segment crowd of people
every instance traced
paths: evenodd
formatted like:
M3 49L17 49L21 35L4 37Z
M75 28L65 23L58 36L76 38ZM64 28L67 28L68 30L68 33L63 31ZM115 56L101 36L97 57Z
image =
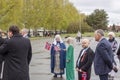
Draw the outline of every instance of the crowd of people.
M98 75L100 80L108 80L108 78L111 78L111 80L114 80L115 75L118 71L119 66L118 61L120 61L120 47L118 42L116 41L114 32L109 32L108 35L109 39L107 40L104 36L104 31L101 29L99 29L95 31L94 34L95 41L99 42L98 43L94 52L90 46L90 41L86 38L87 39L82 39L82 48L79 53L79 55L74 65L74 39L71 37L67 37L66 41L68 45L67 47L60 35L56 35L52 44L50 52L51 56L51 73L53 73L55 78L59 76L62 78L64 73L66 72L66 80L75 80L75 71L73 70L76 70L78 74L78 80L90 80L91 78L91 72L93 62L94 64L94 70L96 75ZM0 33L0 80L30 80L29 75L29 65L31 61L32 56L32 52L31 43L27 34L28 31L25 28L20 31L18 27L15 25L13 25L9 27L8 32L8 37L5 39L4 40L1 36L1 30Z
M109 39L107 40L104 36L104 31L101 29L99 29L95 31L94 34L95 41L99 42L98 43L96 47L95 52L94 52L90 46L90 41L86 38L87 39L82 39L82 48L79 53L76 63L74 67L74 39L72 37L68 37L66 41L68 44L67 48L64 42L63 42L61 37L60 35L56 35L53 43L51 49L50 53L51 55L51 73L53 73L55 78L59 76L59 74L62 79L62 75L66 72L66 80L75 80L75 69L78 73L78 80L90 80L91 78L91 71L92 63L94 63L94 70L96 75L98 75L100 80L108 80L108 78L112 80L114 80L114 74L118 72L118 62L116 62L116 60L120 60L120 47L117 46L119 45L115 38L115 34L113 32L109 32L108 35Z
M26 31L28 30L24 29L21 32L21 34L19 28L15 25L13 25L9 27L8 32L8 37L4 39L1 36L0 39L0 80L30 80L29 75L29 65L31 61L32 56L32 52L31 43L27 36L25 35L27 34Z

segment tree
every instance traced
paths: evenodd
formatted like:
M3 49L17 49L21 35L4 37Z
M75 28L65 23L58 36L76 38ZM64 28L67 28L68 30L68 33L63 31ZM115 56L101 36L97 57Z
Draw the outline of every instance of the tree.
M112 27L112 31L116 31L115 26L117 25L113 24Z
M105 10L101 9L95 9L97 10L93 10L95 11L91 14L87 16L86 21L88 25L89 25L95 30L100 28L101 29L106 29L108 24L108 20L106 19L108 19L108 15Z
M35 30L37 30L39 28L44 27L44 29L53 30L57 30L66 31L68 28L68 26L70 30L71 29L70 26L71 24L76 26L72 26L73 29L77 29L73 32L75 32L80 29L83 30L83 27L87 25L86 24L83 20L85 17L85 15L81 15L72 3L69 2L69 0L1 0L0 3L0 28L6 30L8 29L9 25L14 24L18 25L21 28L25 27L30 29L31 28ZM81 24L81 29L80 27ZM77 27L79 28L76 28Z

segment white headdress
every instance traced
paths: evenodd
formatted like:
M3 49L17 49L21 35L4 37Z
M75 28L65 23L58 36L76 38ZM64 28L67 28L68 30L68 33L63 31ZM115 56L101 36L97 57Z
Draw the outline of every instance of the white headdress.
M54 39L54 40L53 44L56 45L57 43L56 39L59 38L60 39L60 43L63 43L62 39L60 35L56 35Z

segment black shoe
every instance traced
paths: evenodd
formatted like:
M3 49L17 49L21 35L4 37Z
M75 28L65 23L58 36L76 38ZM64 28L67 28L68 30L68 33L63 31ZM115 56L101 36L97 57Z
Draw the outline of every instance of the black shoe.
M63 78L61 74L60 78Z
M52 77L56 78L58 76L56 74Z

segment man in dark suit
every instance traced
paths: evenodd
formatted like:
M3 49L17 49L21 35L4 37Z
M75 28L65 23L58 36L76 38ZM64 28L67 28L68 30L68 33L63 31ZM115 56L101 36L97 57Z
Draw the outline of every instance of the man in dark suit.
M32 55L31 44L29 39L22 37L23 36L19 34L19 28L17 26L13 25L12 27L11 25L8 32L10 39L6 40L4 44L1 46L0 47L0 55L5 55L4 68L3 75L3 79L1 80L29 80L29 66L31 59Z
M87 39L83 39L82 42L82 46L83 48L80 53L76 63L76 69L78 72L78 80L82 80L82 76L83 74L81 73L85 72L86 74L85 78L86 76L86 80L90 80L91 72L91 68L94 57L94 52L93 51L89 46L89 40Z
M0 55L0 75L1 75L2 67L3 59L4 59L2 55ZM5 41L2 37L2 33L0 29L0 47L4 42ZM0 78L0 80L1 80L1 76Z
M95 52L94 65L94 67L96 75L99 75L100 80L108 80L108 74L112 69L115 70L116 70L116 66L115 68L112 63L113 63L113 53L110 45L108 41L108 39L107 41L104 37L103 38L104 34L103 30L99 29L95 31L95 40L99 42L97 45Z

